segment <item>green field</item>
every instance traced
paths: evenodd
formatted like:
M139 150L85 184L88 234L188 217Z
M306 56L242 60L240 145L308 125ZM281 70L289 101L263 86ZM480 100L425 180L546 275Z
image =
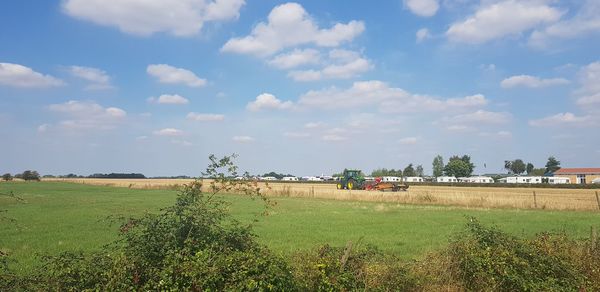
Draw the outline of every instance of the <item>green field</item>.
M383 250L394 253L406 259L418 257L447 243L450 236L462 229L466 221L464 216L474 216L487 224L494 224L511 234L528 236L544 231L562 231L576 238L589 237L590 226L600 226L599 212L581 212L493 209L470 209L434 206L425 206L322 200L318 199L276 198L277 204L267 217L259 216L262 204L244 197L231 195L226 197L231 203L231 213L243 223L251 223L258 218L254 229L260 241L275 251L286 254L302 249L309 249L326 243L342 246L349 240L374 244ZM0 210L8 210L0 216L16 219L15 224L3 219L0 223L0 248L10 253L17 263L12 266L26 270L34 264L36 255L71 250L95 250L116 239L117 225L105 219L110 216L133 216L156 211L173 203L176 196L176 191L160 190L142 190L52 182L31 183L1 182L0 192L13 191L26 201L18 202L10 198L0 197Z

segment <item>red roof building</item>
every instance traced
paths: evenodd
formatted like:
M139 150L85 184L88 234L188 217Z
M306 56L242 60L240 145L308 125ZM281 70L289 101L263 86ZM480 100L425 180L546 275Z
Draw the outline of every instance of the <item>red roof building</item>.
M562 168L555 172L554 173L555 176L569 177L572 184L573 183L582 184L591 183L596 180L600 179L600 168Z

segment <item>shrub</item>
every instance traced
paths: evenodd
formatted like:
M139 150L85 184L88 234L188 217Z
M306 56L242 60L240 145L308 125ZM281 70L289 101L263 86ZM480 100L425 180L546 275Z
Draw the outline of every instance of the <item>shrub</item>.
M11 174L10 173L6 173L2 175L2 179L5 181L9 181L13 180L13 178Z

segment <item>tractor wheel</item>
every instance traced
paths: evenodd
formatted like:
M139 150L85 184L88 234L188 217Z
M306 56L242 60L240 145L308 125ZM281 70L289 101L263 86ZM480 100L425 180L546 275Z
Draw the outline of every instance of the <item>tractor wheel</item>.
M347 185L347 189L349 190L353 190L355 187L354 183L355 184L354 180L350 179L349 181L348 179Z
M342 183L337 183L337 189L339 190L343 189L343 187Z

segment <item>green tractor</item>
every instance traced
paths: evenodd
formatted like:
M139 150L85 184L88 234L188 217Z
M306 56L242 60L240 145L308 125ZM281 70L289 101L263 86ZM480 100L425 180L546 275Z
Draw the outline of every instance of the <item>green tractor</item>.
M340 180L337 184L337 189L357 190L364 189L365 179L360 170L351 170L345 169L342 176Z

